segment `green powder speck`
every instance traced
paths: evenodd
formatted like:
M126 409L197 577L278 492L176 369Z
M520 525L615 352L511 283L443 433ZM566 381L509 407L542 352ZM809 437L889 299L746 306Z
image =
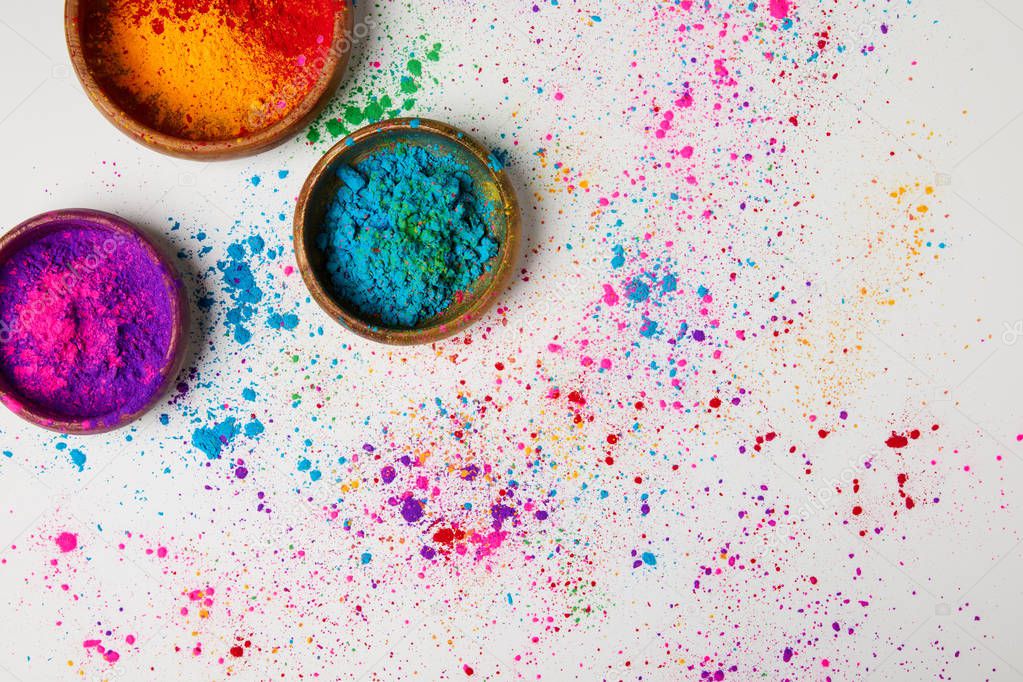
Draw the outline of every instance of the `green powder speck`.
M350 67L355 80L339 93L319 118L310 127L305 137L310 144L329 142L348 134L361 126L401 115L416 110L420 97L428 93L427 85L439 82L428 75L423 62L439 62L441 43L429 43L427 35L417 37L411 49L401 49L394 45L384 53L406 55L406 59L382 64L375 63L374 56L363 54L361 62Z

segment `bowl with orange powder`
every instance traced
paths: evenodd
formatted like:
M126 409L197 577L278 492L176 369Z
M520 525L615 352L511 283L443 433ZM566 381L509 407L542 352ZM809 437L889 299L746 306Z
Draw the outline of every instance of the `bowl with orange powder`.
M261 152L294 135L320 112L342 80L351 47L354 13L350 0L66 0L65 21L68 48L76 72L92 102L115 126L144 145L175 156L210 159L235 157Z

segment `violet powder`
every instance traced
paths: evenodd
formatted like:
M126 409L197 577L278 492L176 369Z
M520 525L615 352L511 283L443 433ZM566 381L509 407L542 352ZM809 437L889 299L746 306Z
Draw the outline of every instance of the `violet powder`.
M141 239L98 228L69 225L21 247L0 266L0 374L16 395L58 418L111 422L141 410L163 385L163 373L173 333L172 295L166 283L165 272Z

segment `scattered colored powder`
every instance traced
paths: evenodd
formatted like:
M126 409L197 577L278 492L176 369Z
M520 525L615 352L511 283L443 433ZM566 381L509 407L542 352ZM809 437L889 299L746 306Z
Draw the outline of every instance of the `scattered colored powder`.
M312 144L341 137L364 125L399 116L403 113L411 112L417 108L417 97L432 84L437 84L437 79L429 77L424 70L424 61L413 57L407 61L400 59L387 66L376 64L371 69L358 69L358 83L353 87L347 88L329 104L327 110L308 130L306 139ZM431 63L439 62L442 48L440 43L417 46L420 51L425 50L425 61ZM418 41L425 41L427 36L420 36Z
M445 311L461 292L468 290L489 267L489 262L498 252L499 245L487 225L490 208L464 165L432 148L399 144L393 149L377 152L353 167L343 166L336 171L341 183L326 217L326 227L317 242L327 256L327 268L340 303L390 327L411 328Z
M83 2L80 17L83 52L87 63L103 90L133 117L160 132L192 140L213 141L230 139L271 126L284 118L312 91L334 39L335 14L347 5L341 0L91 0Z
M75 419L102 419L106 423L116 423L120 417L139 411L165 383L163 373L173 331L172 300L163 266L154 260L142 240L98 228L68 225L20 248L0 266L0 374L18 396L55 417Z

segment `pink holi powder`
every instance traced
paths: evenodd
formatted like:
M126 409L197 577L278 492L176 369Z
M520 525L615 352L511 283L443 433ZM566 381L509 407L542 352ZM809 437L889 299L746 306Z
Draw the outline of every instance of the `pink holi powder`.
M770 12L773 18L778 19L785 19L788 15L790 7L790 0L770 0Z
M62 553L68 553L75 550L78 545L77 535L69 532L63 532L56 537L55 541Z

